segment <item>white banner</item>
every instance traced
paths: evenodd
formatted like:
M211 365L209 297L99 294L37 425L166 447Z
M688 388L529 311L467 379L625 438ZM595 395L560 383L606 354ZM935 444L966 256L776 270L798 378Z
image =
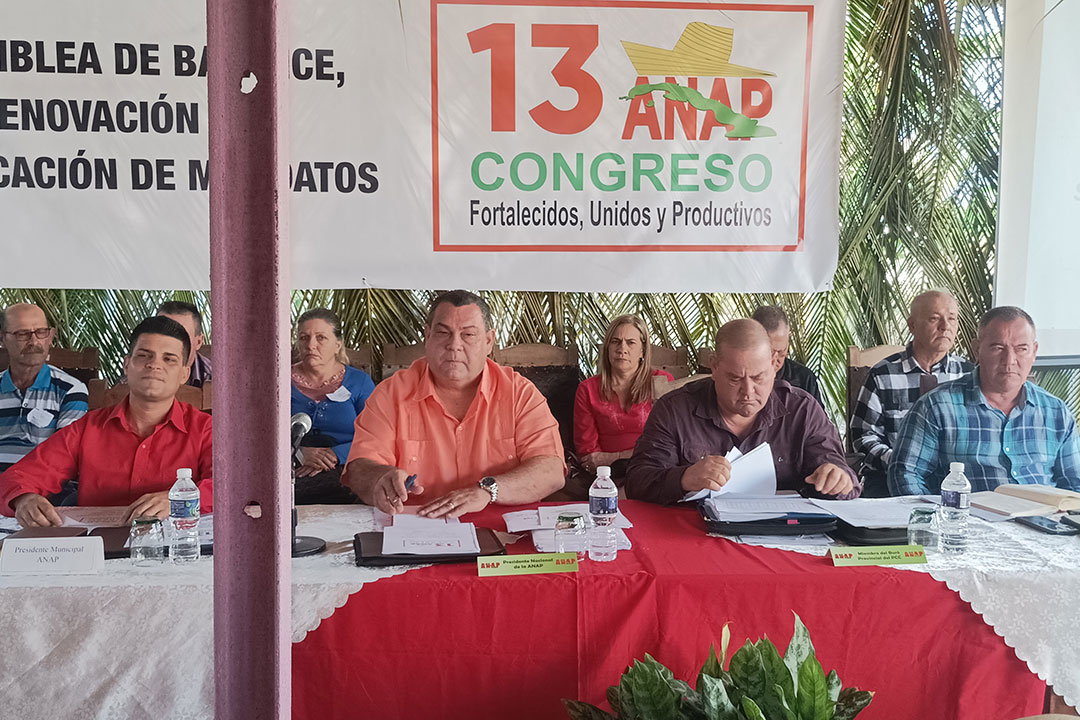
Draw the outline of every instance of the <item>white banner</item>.
M291 212L294 287L449 287L583 291L811 291L829 288L837 260L838 157L845 6L840 2L703 3L638 0L300 0L290 3ZM205 9L201 2L42 0L0 3L0 211L5 221L0 283L11 287L205 288L209 285Z

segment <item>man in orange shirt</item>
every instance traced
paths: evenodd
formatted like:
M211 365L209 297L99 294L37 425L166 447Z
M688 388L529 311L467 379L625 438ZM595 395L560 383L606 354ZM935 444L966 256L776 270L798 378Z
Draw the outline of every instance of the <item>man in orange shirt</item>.
M429 517L455 517L482 509L490 503L513 505L538 501L564 486L565 467L558 426L543 397L529 380L487 358L496 340L488 306L482 298L460 289L436 297L429 308L425 326L425 357L377 385L355 423L355 435L342 480L364 502L391 514L402 511L411 496L435 496L418 511Z

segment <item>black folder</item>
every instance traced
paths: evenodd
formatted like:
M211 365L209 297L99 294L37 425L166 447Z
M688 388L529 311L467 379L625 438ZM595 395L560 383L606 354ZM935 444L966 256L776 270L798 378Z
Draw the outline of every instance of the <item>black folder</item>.
M790 513L775 518L738 522L720 520L714 513L712 508L707 502L699 502L698 508L709 533L725 535L764 535L789 536L826 533L837 529L837 518L831 515Z

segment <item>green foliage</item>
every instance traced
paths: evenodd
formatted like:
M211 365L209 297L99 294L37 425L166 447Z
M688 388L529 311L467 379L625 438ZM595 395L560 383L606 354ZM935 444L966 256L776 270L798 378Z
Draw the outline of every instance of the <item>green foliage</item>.
M843 688L835 669L826 675L816 656L807 630L796 614L794 632L783 659L767 636L752 643L748 641L732 655L725 671L723 664L729 633L725 624L723 651L718 659L713 646L699 674L696 690L673 676L672 672L646 653L644 660L637 660L622 676L618 685L608 688L606 696L614 714L609 714L590 704L572 700L563 700L571 720L599 720L606 717L624 720L649 720L653 718L668 718L672 720L851 720L871 702L873 693L852 688Z

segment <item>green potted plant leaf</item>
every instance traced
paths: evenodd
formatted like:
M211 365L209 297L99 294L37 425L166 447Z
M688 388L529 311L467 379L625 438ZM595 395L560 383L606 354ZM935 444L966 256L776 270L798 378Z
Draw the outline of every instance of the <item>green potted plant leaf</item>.
M732 655L725 671L720 658L726 658L730 637L728 626L723 627L719 658L712 646L697 679L696 689L676 678L670 670L647 654L626 670L617 685L607 688L607 699L614 715L588 703L563 699L571 720L771 720L851 720L870 704L874 693L851 687L844 689L835 669L826 674L816 656L808 630L796 614L794 632L783 657L767 637L747 642Z

